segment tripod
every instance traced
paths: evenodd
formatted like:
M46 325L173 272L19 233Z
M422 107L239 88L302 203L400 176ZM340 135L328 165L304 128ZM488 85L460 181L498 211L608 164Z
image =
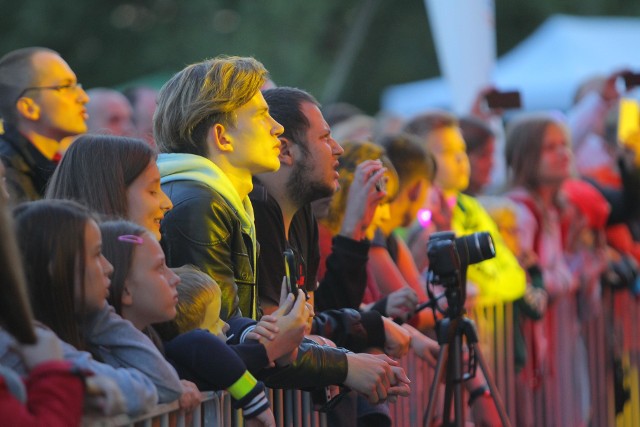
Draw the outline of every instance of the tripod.
M504 404L482 354L480 349L477 345L478 341L477 334L473 321L466 317L460 300L465 301L459 289L448 288L445 292L449 303L449 316L437 322L436 328L440 350L435 370L435 375L430 388L428 407L423 419L423 426L428 427L433 417L435 403L436 389L442 378L444 361L448 359L443 418L443 426L452 426L461 427L464 423L464 410L462 398L462 388L463 382L475 374L476 364L479 363L480 368L485 377L493 400L501 420L503 427L512 427L504 409ZM463 365L462 350L463 337L465 336L469 354L470 373L465 377L462 369ZM454 417L453 424L450 419L452 398L454 405Z

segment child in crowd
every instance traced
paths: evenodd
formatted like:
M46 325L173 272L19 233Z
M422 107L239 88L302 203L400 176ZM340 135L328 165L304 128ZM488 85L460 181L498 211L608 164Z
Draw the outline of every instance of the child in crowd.
M139 139L99 135L84 135L77 138L68 150L50 180L45 196L51 199L71 199L79 202L105 217L132 220L152 233L160 241L160 223L166 213L172 206L171 201L160 189L160 177L156 161L157 155L149 145Z
M33 328L33 320L24 283L25 279L18 258L18 251L10 221L6 209L4 196L0 193L0 266L2 286L0 286L0 415L4 423L11 425L33 425L37 422L51 426L77 426L81 420L84 395L83 375L74 369L70 363L64 360L61 343L54 333L44 328ZM21 357L27 372L24 382L18 373L5 364L5 352L13 351Z
M139 139L97 135L82 135L72 144L54 173L46 192L46 197L77 200L108 218L126 219L137 224L153 234L159 240L161 236L160 231L160 222L164 215L172 206L170 201L160 187L160 178L158 168L155 162L156 154L146 143ZM275 361L292 348L290 343L300 326L291 321L296 312L292 311L290 316L286 315L278 319L271 317L262 319L266 322L255 328L255 332L262 335L261 341L267 349L271 361ZM103 185L107 181L111 185Z
M167 358L173 362L182 377L194 382L200 389L207 390L227 389L235 400L238 407L242 407L246 419L256 418L260 425L268 426L273 425L274 419L264 392L264 387L255 380L235 353L223 342L207 331L195 330L179 335L167 343L164 349L151 324L174 320L179 299L177 287L181 279L166 266L162 249L153 235L138 225L125 221L110 221L100 225L104 235L104 251L106 256L113 261L114 269L112 288L109 298L110 302L124 318L131 321L136 328L155 338L160 348L166 351ZM263 367L269 364L263 346ZM205 310L202 315L208 318L215 314L208 315ZM217 363L211 363L214 357Z
M86 208L74 202L57 200L33 202L19 206L14 212L18 239L35 317L53 330L65 343L65 358L73 360L75 366L108 376L115 380L124 395L128 414L139 414L159 402L169 402L179 398L182 390L177 374L147 338L129 323L116 314L106 301L109 289L112 266L103 256L101 250L101 233L94 218ZM75 350L88 350L105 363L97 363L87 353Z

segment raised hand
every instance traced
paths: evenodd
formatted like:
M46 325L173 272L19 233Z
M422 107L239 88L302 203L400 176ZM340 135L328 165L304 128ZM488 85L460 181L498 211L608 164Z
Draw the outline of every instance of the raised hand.
M348 192L345 213L340 232L340 234L355 240L362 240L365 236L365 232L372 220L377 207L387 194L383 189L378 190L375 184L384 178L384 173L388 170L382 164L381 160L366 160L358 165L354 173L354 178Z
M409 287L404 287L389 294L387 298L387 303L385 309L387 315L392 318L397 319L406 320L409 314L413 313L418 303L418 297L415 291Z

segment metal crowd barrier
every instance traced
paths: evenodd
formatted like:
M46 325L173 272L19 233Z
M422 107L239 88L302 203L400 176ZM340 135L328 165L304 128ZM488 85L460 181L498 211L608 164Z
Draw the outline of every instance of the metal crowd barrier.
M590 412L589 427L640 427L640 301L626 291L614 292L605 289L602 296L601 311L590 316L581 325L588 357L590 400ZM480 347L491 370L513 426L517 426L515 390L518 386L514 365L513 330L513 308L511 304L477 306L470 310L469 317L476 322ZM106 418L84 418L83 426L194 426L244 427L244 423L239 411L232 411L230 396L224 392L206 392L204 401L191 417L186 417L175 402L158 406L150 413L134 419L125 416ZM408 398L401 398L389 405L394 427L414 427L423 425L423 417L428 405L429 389L433 379L433 368L414 355L410 354L400 361L411 381L412 393ZM326 416L314 410L309 393L298 391L270 390L269 395L278 427L327 427ZM619 390L626 390L629 396L618 415L615 410L614 361L619 361ZM545 413L545 406L543 401L534 412L531 425L552 427L559 425L550 414ZM440 386L437 398L441 398L443 386ZM442 408L442 404L436 403L436 408ZM565 408L568 412L574 408Z
M225 392L203 392L203 401L190 415L179 409L178 401L158 405L150 412L134 418L123 415L112 417L84 417L82 425L88 427L244 427L244 420L239 410L233 410L230 395ZM269 397L276 420L277 427L327 427L326 416L312 409L311 397L309 393L296 390L269 390Z

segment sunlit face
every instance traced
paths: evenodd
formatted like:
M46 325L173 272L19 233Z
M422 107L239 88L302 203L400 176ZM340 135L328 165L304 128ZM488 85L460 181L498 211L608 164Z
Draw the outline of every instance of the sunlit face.
M83 305L81 300L82 296L80 286L84 286L84 307L87 312L93 312L99 310L105 306L109 292L110 280L110 276L113 271L113 267L102 254L102 246L101 233L99 228L95 221L90 220L85 224L84 237L84 256L85 260L84 271L84 277L80 285L79 274L76 275L75 294L75 306L80 307Z
M284 128L270 116L268 106L261 92L257 91L250 101L235 111L236 123L225 127L227 138L231 140L233 151L229 157L230 162L238 169L247 169L252 175L279 170L280 164L279 158L280 150L280 142L278 136L283 133Z
M337 190L339 175L337 169L339 165L338 158L343 154L344 150L331 136L331 130L318 107L314 104L309 102L303 102L300 109L310 123L306 133L306 150L296 144L293 149L296 157L288 186L291 197L305 204L317 199L331 196Z
M152 324L172 320L176 315L176 306L178 302L178 293L176 288L180 281L179 277L170 269L166 266L164 254L157 240L149 233L145 233L141 236L143 243L135 247L130 271L125 281L125 288L122 298L122 316L131 321L140 329Z
M436 158L437 166L437 171L435 179L435 183L446 193L456 193L464 190L468 187L470 173L469 160L466 153L466 146L458 127L444 127L430 133L427 139L427 144L428 148Z
M488 140L484 145L468 155L471 166L470 181L474 188L481 189L489 183L494 162L493 159L495 148L495 138L491 137L489 142Z
M36 76L31 86L36 87L45 87L70 85L70 87L56 90L52 89L29 90L23 96L34 100L40 110L39 117L31 123L39 133L57 141L69 136L77 135L86 132L87 128L86 122L87 116L85 105L90 99L82 88L75 86L77 79L75 74L61 57L51 52L39 52L33 56L32 60Z
M562 128L555 124L549 124L544 133L538 173L539 179L541 184L560 184L566 179L570 177L572 162L572 154L569 140Z
M229 329L229 325L220 318L221 302L221 293L220 289L217 285L213 288L214 292L214 296L206 308L205 315L200 328L205 329L224 341L227 340L226 333Z
M373 239L375 235L375 231L379 228L384 227L385 223L389 221L390 217L390 211L388 202L384 202L379 205L376 209L374 215L370 224L366 231L366 235L369 240Z
M165 213L173 207L171 201L162 190L160 184L160 174L157 165L153 159L145 169L131 184L127 189L128 219L143 227L153 233L157 240L161 239L160 228L160 223L163 218Z
M391 201L389 205L390 211L390 219L384 224L381 227L385 235L389 235L394 230L399 227L407 227L415 221L419 210L424 206L428 195L429 183L423 178L418 181L411 183L399 193L395 199Z

